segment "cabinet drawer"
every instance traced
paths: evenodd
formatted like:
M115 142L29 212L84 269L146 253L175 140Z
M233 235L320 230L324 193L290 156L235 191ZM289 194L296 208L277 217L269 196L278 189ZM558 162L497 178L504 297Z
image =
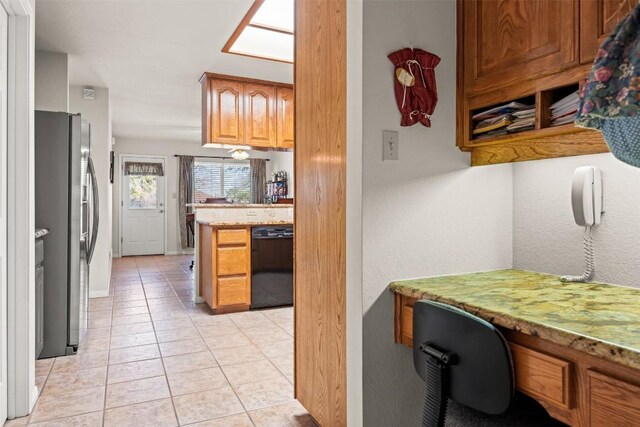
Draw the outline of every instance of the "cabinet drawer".
M249 236L248 229L244 228L242 229L221 229L217 230L217 241L218 245L232 245L247 244Z
M634 385L606 376L594 371L587 371L588 379L588 398L590 421L590 426L637 426L640 419L640 386Z
M222 276L233 275L250 274L250 264L249 260L250 252L247 246L242 246L238 247L217 247L217 275Z
M516 387L521 391L533 397L540 398L567 409L572 407L571 397L572 371L570 362L550 356L516 344L510 343L516 378Z
M251 303L247 299L248 292L247 291L247 281L246 277L227 277L218 279L218 301L219 305L247 304Z

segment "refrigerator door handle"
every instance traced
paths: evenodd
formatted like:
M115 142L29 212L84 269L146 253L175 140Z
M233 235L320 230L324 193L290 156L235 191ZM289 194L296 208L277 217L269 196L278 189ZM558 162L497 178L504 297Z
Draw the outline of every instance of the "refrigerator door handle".
M89 157L87 171L89 175L91 180L92 190L92 213L93 219L92 224L91 239L89 246L87 257L87 263L90 264L95 248L99 223L99 197L95 172L94 166L91 157Z

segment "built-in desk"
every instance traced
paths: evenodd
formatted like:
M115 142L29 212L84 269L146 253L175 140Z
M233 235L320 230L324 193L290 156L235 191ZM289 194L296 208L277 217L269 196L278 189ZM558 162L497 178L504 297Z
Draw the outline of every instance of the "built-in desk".
M563 283L558 276L519 270L501 270L486 272L392 282L388 288L395 293L395 343L412 346L413 324L413 304L419 299L427 299L453 305L488 321L499 327L509 342L514 362L517 389L539 401L554 418L573 426L640 426L640 289L595 283Z

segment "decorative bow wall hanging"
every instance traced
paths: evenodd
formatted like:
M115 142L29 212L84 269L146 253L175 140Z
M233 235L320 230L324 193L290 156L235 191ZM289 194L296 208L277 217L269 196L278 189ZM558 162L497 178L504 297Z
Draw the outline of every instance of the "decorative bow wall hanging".
M411 126L419 122L427 127L431 127L431 118L438 100L434 68L441 62L439 57L422 49L404 48L388 55L389 60L394 64L395 70L394 88L396 101L402 116L401 121L401 126Z

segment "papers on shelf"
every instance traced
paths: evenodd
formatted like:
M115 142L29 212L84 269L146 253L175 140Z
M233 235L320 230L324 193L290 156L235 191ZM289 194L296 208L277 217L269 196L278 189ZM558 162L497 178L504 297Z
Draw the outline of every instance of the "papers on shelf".
M524 110L513 112L513 116L517 118L526 118L535 117L535 108L532 108Z
M505 115L497 121L476 126L477 127L473 130L473 134L475 135L488 132L494 130L505 127L512 123L510 117L507 115Z
M533 129L535 125L535 117L527 117L529 118L517 119L511 124L506 127L507 131L512 132L517 131L521 131Z
M552 104L550 108L550 118L551 126L555 126L570 123L574 121L580 99L579 97L578 90Z
M515 101L509 103L486 110L475 114L472 118L474 120L481 120L497 116L502 114L506 114L511 113L515 111L525 110L530 109L535 107L533 106L523 104Z

